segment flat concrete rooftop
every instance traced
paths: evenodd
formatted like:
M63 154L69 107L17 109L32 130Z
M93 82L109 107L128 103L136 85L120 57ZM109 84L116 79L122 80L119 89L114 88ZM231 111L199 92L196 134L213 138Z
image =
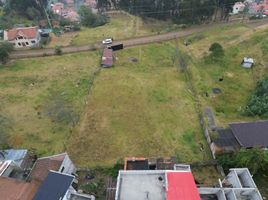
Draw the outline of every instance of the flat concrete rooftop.
M165 173L164 171L156 171L152 170L151 172L150 170L143 173L141 171L137 173L134 171L121 172L119 178L120 183L118 186L117 191L120 191L119 192L116 199L119 200L162 200L166 199L166 195L165 186L166 182Z

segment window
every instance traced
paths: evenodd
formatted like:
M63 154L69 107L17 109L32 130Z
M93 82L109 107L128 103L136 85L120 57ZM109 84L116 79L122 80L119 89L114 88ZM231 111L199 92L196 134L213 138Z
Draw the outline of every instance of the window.
M61 173L63 172L65 168L63 167L62 166Z
M28 41L27 43L26 41L26 45L29 45Z
M21 36L19 36L18 39L23 39L23 37Z
M21 46L21 43L19 41L18 45Z
M36 43L35 40L32 40L31 43L34 44Z

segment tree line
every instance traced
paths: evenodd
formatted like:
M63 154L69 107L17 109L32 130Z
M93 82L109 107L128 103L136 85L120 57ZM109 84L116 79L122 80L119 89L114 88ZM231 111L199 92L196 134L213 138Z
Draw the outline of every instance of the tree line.
M164 20L171 19L177 23L198 23L210 20L212 20L213 16L220 14L222 19L226 19L228 17L228 13L232 12L232 7L237 0L175 0L97 0L97 8L101 11L105 11L113 9L117 9L124 10L132 14L137 15L143 17L149 17Z

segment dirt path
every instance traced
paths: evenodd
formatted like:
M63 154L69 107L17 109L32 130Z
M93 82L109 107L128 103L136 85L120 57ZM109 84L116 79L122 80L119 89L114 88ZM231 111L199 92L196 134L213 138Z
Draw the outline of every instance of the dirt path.
M204 25L195 26L181 31L168 33L157 35L141 37L130 39L117 41L113 42L116 44L119 43L123 43L126 48L128 47L158 42L170 40L187 36L195 33L199 33L207 30L212 28L241 23L240 21L234 21L232 22L226 22ZM9 56L13 59L28 58L35 57L39 57L55 55L54 49L53 48L49 49L43 49L21 50L16 50ZM85 45L77 46L62 47L62 54L81 52L86 51L90 51L103 48L99 41L98 43L89 44ZM260 26L267 25L268 23L268 19L262 19L264 20L248 21L243 23L247 25L252 28L256 28Z

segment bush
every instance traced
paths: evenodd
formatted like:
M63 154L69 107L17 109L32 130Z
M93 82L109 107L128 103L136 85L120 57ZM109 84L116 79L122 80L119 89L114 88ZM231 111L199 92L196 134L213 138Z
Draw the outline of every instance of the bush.
M205 56L205 61L209 63L222 62L223 60L224 54L224 50L222 46L218 43L213 43L210 47L209 49L210 53L208 56Z
M61 55L62 54L62 50L60 46L56 46L55 49L55 54L57 55Z
M237 152L235 153L222 155L217 158L218 162L226 169L240 167L245 167L249 168L250 172L254 175L258 173L264 174L268 174L268 168L267 170L268 160L268 152L258 148L252 149L241 149Z
M14 47L13 46L11 43L6 42L2 42L1 44L0 42L0 62L4 64L8 61L10 52L12 51Z
M249 116L253 116L268 117L268 75L267 77L257 82L257 84L255 90L251 96L245 109L245 114Z
M210 46L209 50L211 53L210 55L214 57L223 57L224 55L224 51L222 46L218 43L214 43Z

